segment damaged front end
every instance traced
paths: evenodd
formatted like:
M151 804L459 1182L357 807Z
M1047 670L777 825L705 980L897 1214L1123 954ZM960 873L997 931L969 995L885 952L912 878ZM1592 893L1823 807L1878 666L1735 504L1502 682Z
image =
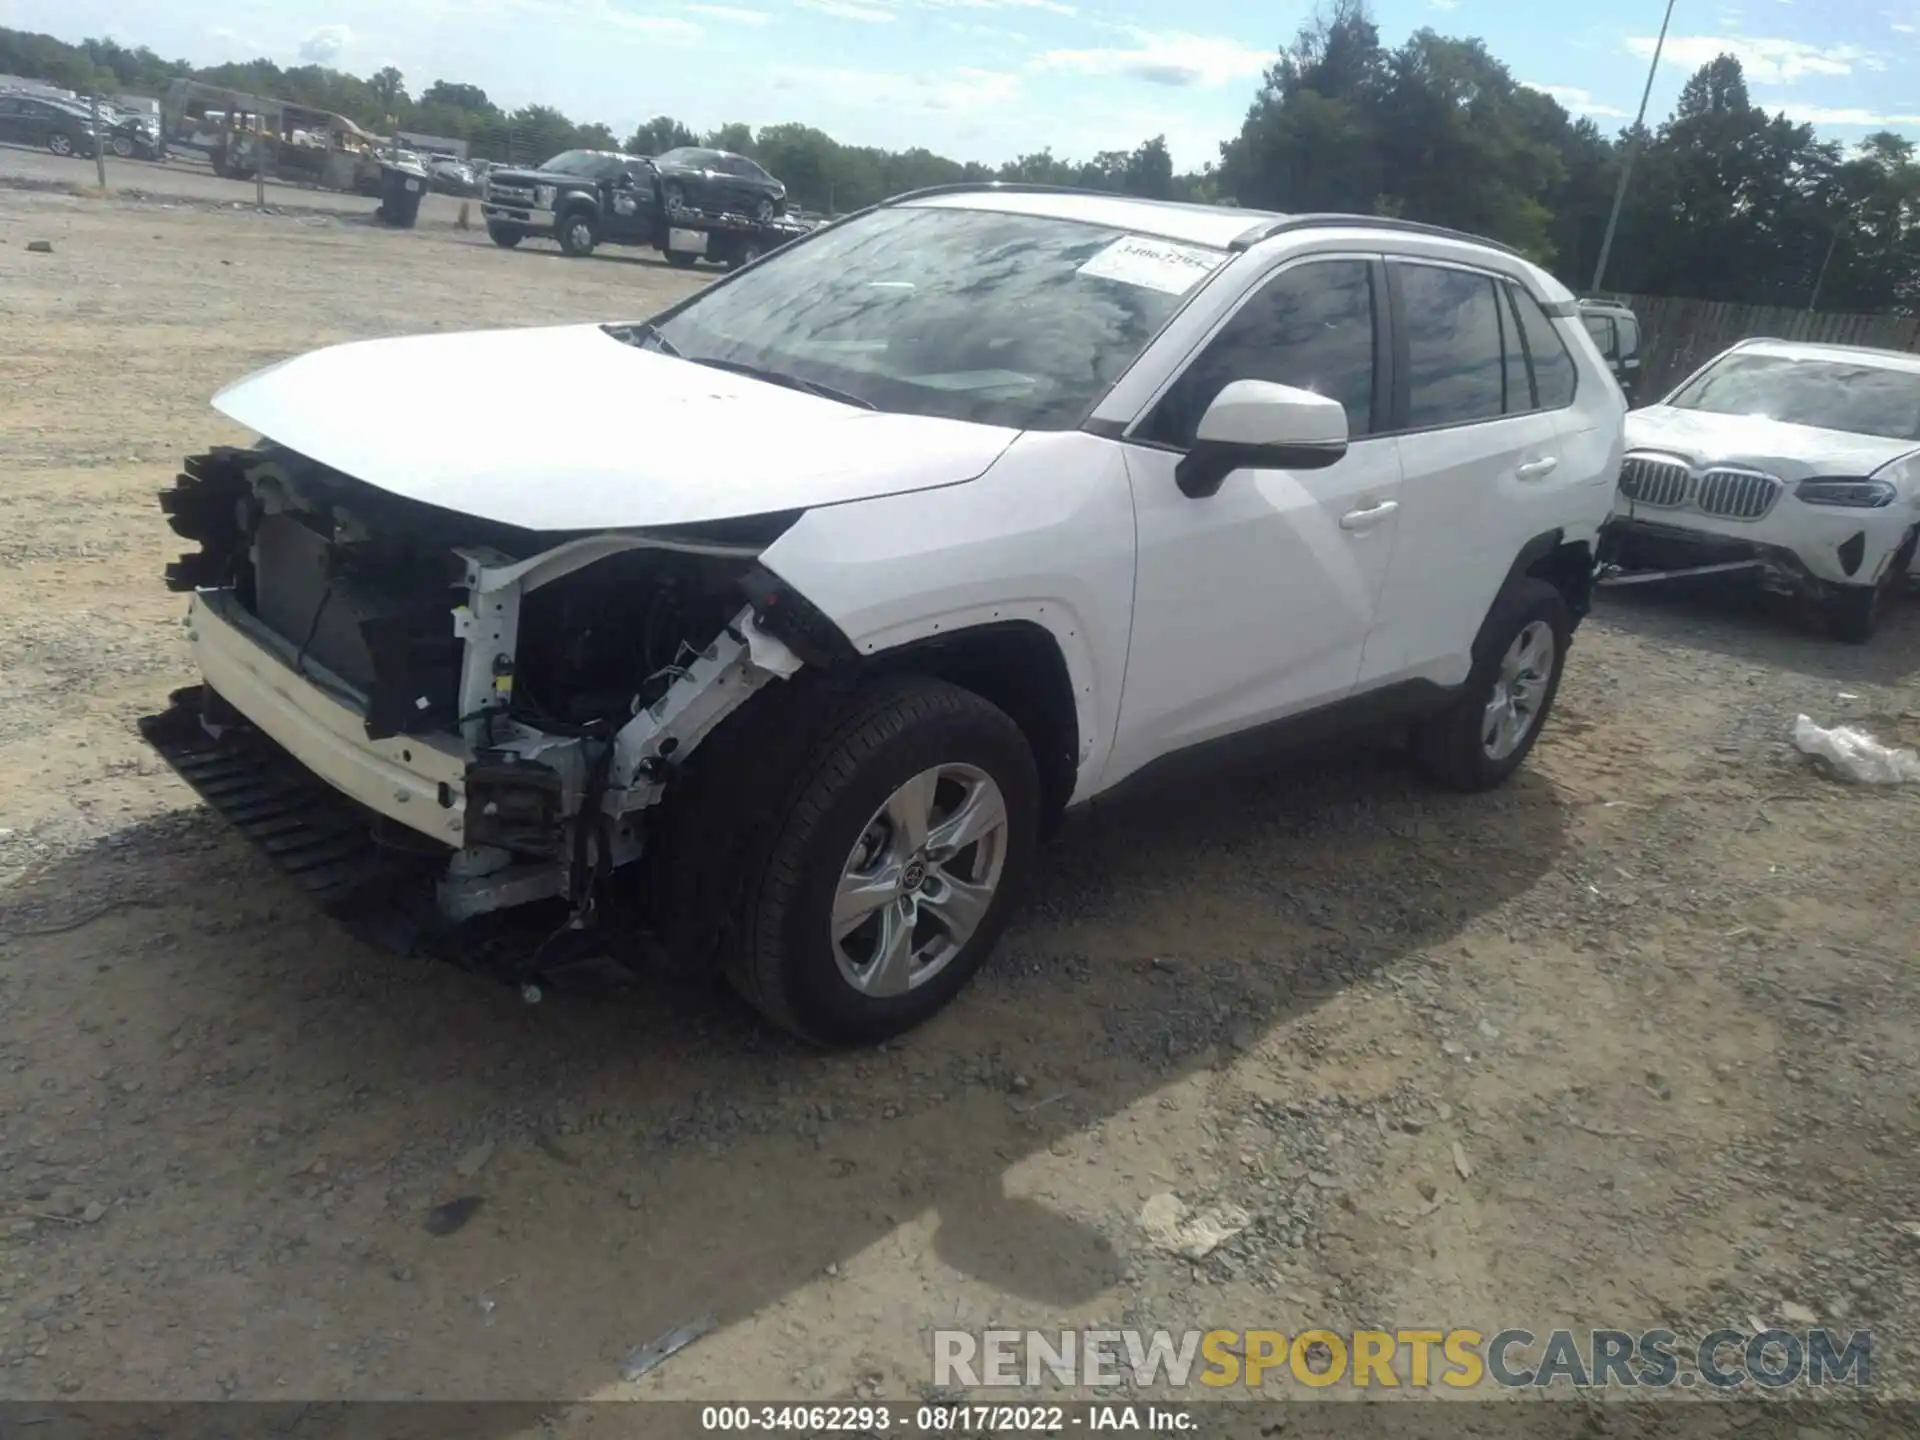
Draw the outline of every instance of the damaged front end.
M193 594L185 623L203 681L141 727L184 778L332 911L391 948L420 948L464 922L534 901L562 902L573 929L586 927L605 877L645 851L645 812L663 801L676 769L710 731L764 686L831 658L839 634L759 563L760 553L798 517L791 514L647 533L535 534L451 513L379 490L273 445L196 455L160 501L175 531L201 547L168 568L168 587Z

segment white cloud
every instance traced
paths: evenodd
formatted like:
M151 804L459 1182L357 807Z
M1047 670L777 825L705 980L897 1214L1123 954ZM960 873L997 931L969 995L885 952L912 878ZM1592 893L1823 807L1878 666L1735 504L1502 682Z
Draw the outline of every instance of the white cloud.
M862 23L890 23L899 18L893 10L877 4L862 3L862 0L794 0L801 7L846 20Z
M1091 75L1124 76L1170 87L1217 87L1260 77L1273 62L1274 55L1227 38L1172 32L1152 32L1129 27L1135 43L1132 47L1049 51L1036 59L1036 67Z
M1078 14L1077 6L1057 0L919 0L920 5L930 9L970 9L983 10L1020 9L1046 12L1070 17Z
M1737 57L1749 82L1764 84L1789 84L1809 76L1848 76L1856 67L1871 68L1879 58L1853 45L1818 46L1783 38L1696 35L1669 37L1662 52L1663 64L1693 72L1725 53ZM1650 58L1656 47L1655 36L1633 36L1626 40L1627 51L1641 58Z
M927 74L788 66L773 72L771 89L833 96L838 102L896 110L960 111L1001 109L1017 96L1019 78L1008 73L963 67L949 72Z
M1626 118L1632 113L1623 109L1597 102L1590 92L1580 87L1522 82L1527 87L1549 96L1571 113L1601 118Z
M348 26L336 24L318 28L308 34L299 46L299 56L305 62L323 65L331 65L354 39Z
M1893 32L1904 35L1912 35L1920 32L1920 26L1905 23L1895 22L1889 27Z
M682 7L690 13L732 24L762 26L769 23L772 17L768 11L718 4L690 3Z
M1447 13L1457 9L1458 0L1429 0L1429 7L1436 11Z
M1779 108L1789 119L1801 123L1823 126L1874 128L1896 128L1920 126L1920 115L1880 113L1857 107L1830 107L1790 104Z

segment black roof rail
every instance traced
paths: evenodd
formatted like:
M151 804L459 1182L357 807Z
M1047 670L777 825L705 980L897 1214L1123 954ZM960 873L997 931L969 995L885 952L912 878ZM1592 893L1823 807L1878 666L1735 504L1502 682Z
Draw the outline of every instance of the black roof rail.
M922 188L887 197L872 208L890 207L908 201L954 194L985 192L1074 195L1116 198L1132 198L1079 187L1027 182L976 181L972 182L954 182Z
M1255 224L1232 240L1227 248L1234 251L1244 251L1263 241L1292 231L1322 228L1351 228L1382 229L1404 234L1411 234L1458 241L1494 249L1517 258L1524 258L1518 250L1499 241L1446 228L1398 218L1336 213L1308 213L1282 216Z

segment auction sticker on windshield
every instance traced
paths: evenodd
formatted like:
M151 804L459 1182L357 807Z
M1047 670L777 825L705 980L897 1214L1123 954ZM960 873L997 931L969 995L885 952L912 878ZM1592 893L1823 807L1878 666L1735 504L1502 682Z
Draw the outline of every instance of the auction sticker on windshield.
M1209 275L1226 258L1220 252L1147 237L1126 236L1108 245L1079 267L1077 274L1093 278L1105 279L1177 295L1185 293Z

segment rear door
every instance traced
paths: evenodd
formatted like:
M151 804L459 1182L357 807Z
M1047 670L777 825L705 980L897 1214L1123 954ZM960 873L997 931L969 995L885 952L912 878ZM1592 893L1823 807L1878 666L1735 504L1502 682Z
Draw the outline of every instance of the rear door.
M24 103L20 98L12 96L0 96L0 140L12 143L27 143Z
M1543 503L1564 479L1562 435L1555 408L1572 402L1572 384L1540 394L1528 362L1524 327L1505 277L1447 261L1388 257L1386 266L1395 324L1396 392L1393 417L1403 476L1399 531L1376 625L1363 656L1358 685L1364 690L1407 680L1453 685L1465 679L1471 663L1471 643L1525 541L1551 525L1559 505Z
M649 237L654 211L651 176L646 168L637 162L618 163L610 181L609 201L604 218L605 238L618 243L642 243Z

